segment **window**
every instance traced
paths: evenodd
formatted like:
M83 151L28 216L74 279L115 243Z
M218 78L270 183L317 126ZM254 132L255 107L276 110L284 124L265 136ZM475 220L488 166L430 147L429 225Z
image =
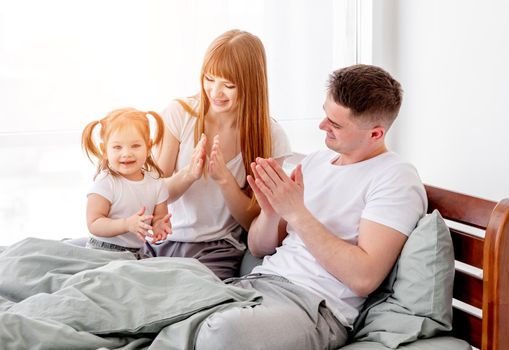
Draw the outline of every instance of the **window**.
M244 29L258 35L265 45L268 60L271 113L287 130L294 151L307 152L323 146L323 136L318 129L328 74L335 68L355 63L358 55L357 18L359 0L339 1L270 0L262 1L233 0L137 1L114 0L110 1L21 0L4 2L0 11L0 119L0 158L3 170L0 176L0 245L7 245L28 236L34 236L55 239L88 235L85 219L86 192L91 183L95 169L79 148L81 129L90 121L101 118L112 109L126 106L161 111L171 99L194 94L198 91L198 78L204 52L211 41L222 32L232 28Z

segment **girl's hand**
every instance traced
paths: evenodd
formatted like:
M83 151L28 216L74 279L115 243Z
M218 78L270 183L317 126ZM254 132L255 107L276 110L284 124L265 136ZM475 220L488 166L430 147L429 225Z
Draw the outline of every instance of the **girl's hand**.
M201 177L203 173L206 156L206 144L207 140L206 135L202 133L200 139L194 149L192 154L191 161L186 167L186 177L192 180L192 182L196 181Z
M227 183L229 177L233 176L230 171L227 167L220 146L219 140L219 136L217 134L214 138L214 140L211 151L209 165L209 171L210 177L220 185L223 185Z
M153 226L153 231L152 242L154 243L165 240L167 237L167 235L171 234L172 230L171 221L170 223L171 214L166 214L163 218L155 222Z
M148 230L152 230L152 226L148 224L152 220L153 216L151 215L144 215L146 208L143 206L137 213L125 219L124 219L127 227L127 231L134 233L143 241L145 241L145 236L149 235Z

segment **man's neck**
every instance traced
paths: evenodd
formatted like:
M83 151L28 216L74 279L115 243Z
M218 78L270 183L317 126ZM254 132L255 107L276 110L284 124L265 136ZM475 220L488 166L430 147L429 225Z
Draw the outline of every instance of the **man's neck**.
M367 152L356 154L342 154L332 163L335 165L347 165L356 163L364 161L375 157L388 151L387 147L383 144L378 147Z

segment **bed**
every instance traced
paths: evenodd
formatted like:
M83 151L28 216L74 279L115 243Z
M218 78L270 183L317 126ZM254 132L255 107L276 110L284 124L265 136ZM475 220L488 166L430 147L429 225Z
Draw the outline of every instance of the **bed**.
M484 350L509 350L509 199L503 199L499 203L427 185L426 189L429 201L429 212L435 209L439 210L443 218L485 231L484 238L471 234L465 229L449 227L454 245L455 260L470 265L482 270L482 276L466 272L462 269L457 269L454 282L454 298L467 304L482 310L482 318L458 308L454 308L453 327L454 336L465 340L477 348Z
M0 251L0 340L8 348L73 349L88 344L92 348L159 349L193 349L192 335L203 319L212 312L234 305L256 305L259 301L258 296L235 290L225 289L206 305L192 305L193 309L180 310L173 307L190 307L170 298L178 296L178 289L169 293L160 272L163 266L168 280L178 278L189 283L183 286L181 293L186 293L192 288L205 293L199 300L210 297L207 287L216 290L224 285L196 263L181 259L170 259L159 263L158 259L148 259L138 263L128 254L124 257L77 247L67 248L68 243L31 240L32 246L21 243ZM470 345L483 350L509 350L509 199L503 199L499 203L427 185L430 214L436 209L447 220L450 230L447 234L452 243L457 267L451 293L457 301L453 306L452 332L445 332L432 337L420 337L415 341L407 342L396 348L405 350L468 349ZM139 291L134 300L148 299L148 308L140 302L138 311L123 308L113 309L111 300L104 305L90 303L91 299L101 300L105 295L116 301L115 286L119 283L129 283L118 290ZM56 311L47 303L61 304L61 300L54 300L55 295L66 294L66 301L74 302L70 307L83 309L71 320L67 312ZM391 348L374 341L355 341L342 348L346 350L381 350ZM166 303L173 316L134 324L141 317L153 317ZM240 273L248 273L258 261L246 252ZM96 308L94 315L97 319L106 308L109 312L99 325L96 320L87 324L83 314L90 314L91 308ZM37 270L49 261L52 265L42 279ZM174 265L178 271L187 271L190 275L174 275L168 265ZM34 316L36 311L46 317L53 312L52 322L43 322L43 317ZM151 276L152 280L146 285L132 283ZM131 321L119 331L116 324L119 320ZM485 232L484 237L471 233L470 227ZM184 314L200 310L198 319ZM105 281L103 273L94 275L95 271L106 271L110 277ZM66 287L53 293L56 284ZM77 285L85 285L84 290L76 291ZM198 283L204 283L203 288L194 288ZM133 317L124 317L126 312L132 312ZM41 256L39 247L47 253ZM18 289L12 289L15 284L20 284ZM30 280L29 275L40 276ZM108 327L109 333L102 332ZM182 270L178 265L186 265ZM21 313L10 312L15 309Z

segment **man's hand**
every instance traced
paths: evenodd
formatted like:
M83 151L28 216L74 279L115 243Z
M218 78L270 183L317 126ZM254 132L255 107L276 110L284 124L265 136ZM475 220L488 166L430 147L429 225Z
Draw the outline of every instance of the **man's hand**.
M264 214L271 216L273 215L277 215L274 209L271 205L268 199L261 190L256 183L256 179L260 179L260 175L258 173L256 169L257 163L252 161L251 168L254 176L248 175L247 180L255 196L260 207Z
M289 178L279 164L274 160L270 158L269 159L257 158L256 163L253 170L255 175L254 184L253 188L262 209L271 211L271 209L289 223L301 213L306 211L303 198L303 192L304 188L302 171L300 163ZM252 178L250 184L254 182Z

